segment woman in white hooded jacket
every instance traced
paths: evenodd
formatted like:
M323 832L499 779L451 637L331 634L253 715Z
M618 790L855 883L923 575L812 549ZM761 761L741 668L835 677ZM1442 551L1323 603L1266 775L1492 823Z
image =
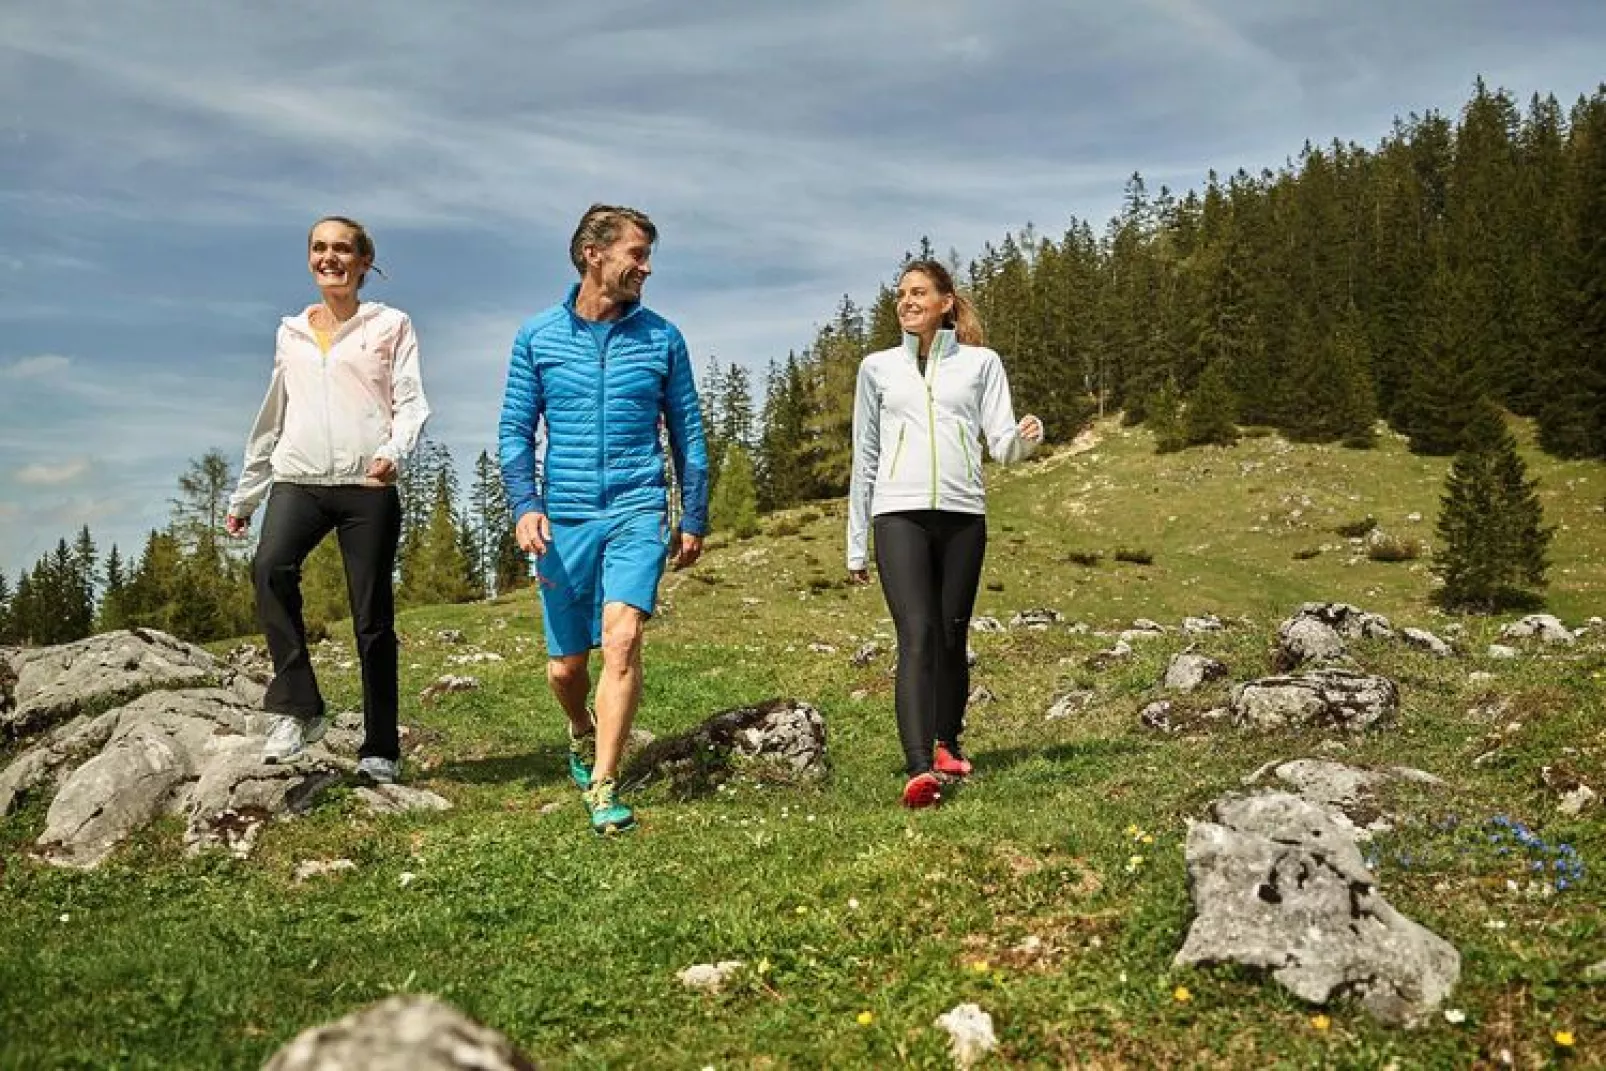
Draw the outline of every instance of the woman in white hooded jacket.
M272 717L263 757L265 762L288 762L324 735L330 721L308 655L300 587L301 565L328 532L336 531L345 569L363 685L364 736L357 773L376 782L394 782L399 775L398 661L392 581L401 526L401 507L395 483L401 464L413 449L429 413L421 385L417 341L407 314L357 296L374 259L374 246L363 226L345 217L326 217L314 225L308 237L308 265L322 300L280 324L270 386L248 440L240 479L224 523L230 536L244 536L252 514L265 496L269 500L252 569L258 614L276 670L263 704Z
M969 687L967 636L985 550L985 503L980 461L982 441L994 459L1008 463L1028 456L1043 439L1043 425L1034 415L1015 421L1006 375L998 354L984 347L981 324L942 263L915 260L904 269L897 292L897 313L904 336L902 346L868 355L859 367L853 423L853 452L847 540L847 569L854 582L868 583L868 537L874 525L876 567L897 634L898 652L895 705L908 776L902 799L907 807L926 807L941 800L939 774L963 778L972 769L959 744Z

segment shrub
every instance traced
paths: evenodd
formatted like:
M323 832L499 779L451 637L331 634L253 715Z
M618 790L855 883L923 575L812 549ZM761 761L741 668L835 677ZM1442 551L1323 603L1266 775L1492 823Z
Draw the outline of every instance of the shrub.
M1384 562L1396 562L1414 560L1420 557L1423 549L1421 541L1414 537L1404 537L1384 535L1370 541L1367 547L1367 557L1373 561Z
M1357 538L1366 536L1376 528L1378 524L1377 519L1369 514L1363 518L1346 522L1339 525L1334 529L1338 535L1348 538Z
M1294 560L1302 561L1312 559L1323 553L1319 547L1306 547L1294 551L1292 556Z
M771 526L767 534L774 538L782 538L798 536L801 531L799 524L790 520L782 520Z
M1115 550L1114 557L1116 561L1142 565L1150 565L1153 561L1153 555L1147 549L1122 547Z
M1102 554L1097 551L1072 551L1066 555L1066 561L1090 568L1096 566L1102 561Z

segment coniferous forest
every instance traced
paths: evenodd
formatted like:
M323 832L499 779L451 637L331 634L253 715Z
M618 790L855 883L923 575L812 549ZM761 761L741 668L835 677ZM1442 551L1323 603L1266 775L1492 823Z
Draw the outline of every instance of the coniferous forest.
M1539 95L1524 103L1478 80L1458 117L1429 113L1398 119L1374 146L1308 143L1278 169L1209 174L1201 187L1179 193L1130 176L1119 213L1101 228L1073 216L1056 235L1027 226L965 260L954 250L944 257L972 294L1019 404L1044 418L1051 441L1065 441L1100 412L1151 425L1163 450L1231 441L1240 425L1273 428L1291 440L1367 448L1381 419L1421 454L1451 456L1481 449L1489 403L1535 421L1541 448L1558 457L1606 459L1606 85L1568 105ZM0 643L55 643L109 628L146 624L199 640L253 632L246 547L219 536L220 507L232 485L226 459L214 451L182 474L168 529L151 532L138 556L99 552L87 527L12 581L0 573ZM770 362L760 399L745 363L708 361L701 389L715 472L715 525L751 531L755 513L846 493L855 375L864 353L897 344L893 263L887 280L867 303L845 296L807 348ZM458 601L506 590L524 577L493 459L479 455L465 502L448 451L428 442L403 476L406 511L399 594L404 603ZM330 540L307 566L308 617L316 624L344 616L343 576ZM925 240L909 257L945 256Z

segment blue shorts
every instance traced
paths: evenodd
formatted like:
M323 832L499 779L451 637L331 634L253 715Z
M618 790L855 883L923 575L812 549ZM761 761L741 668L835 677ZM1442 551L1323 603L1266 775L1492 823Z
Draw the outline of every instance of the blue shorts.
M670 531L664 512L648 511L592 520L551 520L552 539L546 552L536 560L543 611L544 631L549 658L585 653L601 644L603 604L620 601L651 615L654 610L658 585L666 565Z

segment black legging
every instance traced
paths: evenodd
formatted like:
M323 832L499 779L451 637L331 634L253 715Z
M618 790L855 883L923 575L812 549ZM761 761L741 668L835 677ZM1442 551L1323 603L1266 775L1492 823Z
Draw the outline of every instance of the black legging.
M924 510L882 514L873 521L877 567L883 592L895 623L898 646L895 707L908 772L911 776L931 770L935 743L958 744L969 690L967 636L986 546L985 517L979 514Z
M392 582L401 524L401 507L396 487L310 486L279 482L273 485L253 566L258 614L276 670L263 704L268 711L308 718L320 716L325 709L309 655L302 612L301 567L308 555L331 530L336 531L344 565L362 678L365 737L359 757L399 758L398 711L399 702L398 657Z

